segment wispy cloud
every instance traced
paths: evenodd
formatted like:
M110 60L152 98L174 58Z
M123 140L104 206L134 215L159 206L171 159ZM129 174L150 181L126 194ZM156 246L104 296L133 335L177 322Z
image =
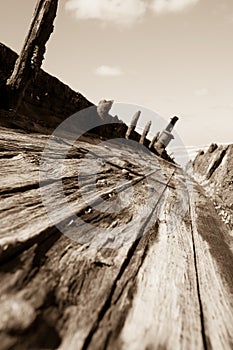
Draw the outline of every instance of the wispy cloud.
M147 6L147 2L143 0L79 0L68 0L66 4L66 9L74 12L77 19L96 19L101 21L114 23L122 25L129 25L138 20L142 18L146 11Z
M185 9L198 3L199 0L153 0L151 7L155 12L159 14L169 12L179 12L184 10Z
M91 19L98 20L104 23L109 23L116 24L120 26L129 26L143 18L147 12L153 12L156 14L161 14L169 12L176 12L183 11L184 9L196 4L199 0L67 0L66 5L66 9L74 14L76 18L84 20Z
M95 74L100 76L111 77L115 77L119 76L123 74L122 70L118 67L113 67L106 65L102 65L95 70Z

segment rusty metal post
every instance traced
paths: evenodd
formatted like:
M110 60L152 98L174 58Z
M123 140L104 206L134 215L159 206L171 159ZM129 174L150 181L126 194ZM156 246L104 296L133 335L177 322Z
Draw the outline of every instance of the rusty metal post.
M179 119L176 115L175 117L172 117L170 122L167 126L165 130L169 132L171 132L173 129L176 123Z
M144 129L139 142L140 144L144 144L146 137L150 129L152 123L150 120L146 125Z
M129 139L132 133L135 129L138 121L141 114L141 111L137 111L133 116L130 124L127 130L125 137L127 139Z
M167 127L161 132L159 137L157 141L154 146L156 150L160 153L166 148L172 139L174 139L174 137L172 133L171 132L179 118L177 117L173 117Z
M7 88L9 96L9 102L12 107L17 109L24 96L25 91L30 83L36 76L42 64L46 48L45 46L54 28L53 23L57 13L58 0L38 0L28 34L26 38L21 52L17 60L12 74L7 83Z

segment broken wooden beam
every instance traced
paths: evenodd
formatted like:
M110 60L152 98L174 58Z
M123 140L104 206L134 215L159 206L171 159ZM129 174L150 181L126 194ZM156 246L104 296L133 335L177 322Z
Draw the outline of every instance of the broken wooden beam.
M26 38L21 52L17 60L12 74L7 82L8 98L10 107L17 110L24 96L26 89L36 76L42 64L44 58L44 54L46 50L46 44L54 28L53 23L57 13L58 0L38 0L28 34Z

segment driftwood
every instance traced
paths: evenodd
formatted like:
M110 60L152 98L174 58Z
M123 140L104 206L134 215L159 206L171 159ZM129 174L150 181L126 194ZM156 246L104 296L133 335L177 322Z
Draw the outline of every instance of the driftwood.
M200 186L186 176L182 169L140 149L128 148L113 142L109 148L101 144L93 149L87 141L77 142L71 149L64 163L62 174L64 192L75 213L84 221L92 225L87 230L87 225L76 225L58 206L56 220L89 238L85 244L63 235L49 219L42 201L38 181L41 156L48 137L40 134L27 134L1 128L0 139L1 184L0 197L1 214L0 251L1 266L0 331L1 349L106 349L148 350L157 349L231 349L233 342L233 326L232 253L225 238L228 234L227 229L222 223L213 206ZM56 207L56 196L53 190L61 174L56 168L49 181L41 184ZM126 199L130 185L134 195L120 212L111 211L115 198ZM54 138L51 159L69 145L69 140ZM100 246L90 247L95 238L96 228L100 228L106 233ZM95 159L100 165L93 185L93 176L87 176L89 167ZM106 230L109 226L115 230L118 243L114 247L114 237L109 237ZM84 172L81 192L78 180L80 163ZM105 212L97 200L99 196L105 199ZM91 154L89 164L86 155ZM86 197L84 202L82 195L85 191Z

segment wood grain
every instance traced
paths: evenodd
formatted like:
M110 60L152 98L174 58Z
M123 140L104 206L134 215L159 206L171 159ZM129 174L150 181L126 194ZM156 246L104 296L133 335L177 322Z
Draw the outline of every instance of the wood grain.
M64 162L62 171L52 168L52 154L56 156L65 146L65 140L54 140L54 147L51 154L51 169L49 181L41 184L48 194L48 200L55 208L57 222L51 222L42 201L39 183L39 168L42 154L48 136L37 134L27 134L8 129L0 128L0 154L1 174L0 207L1 211L0 256L1 261L0 310L1 314L0 329L1 349L133 349L231 349L233 329L232 264L232 253L225 239L224 228L210 200L206 198L200 187L184 173L182 169L138 148L136 150L119 143L92 145L86 141L75 143ZM83 221L78 221L66 215L64 208L65 203L58 203L55 190L61 179L65 196L75 215ZM94 159L101 164L95 174L88 170ZM63 235L56 226L70 228L69 235ZM79 182L80 164L83 176L82 189Z

